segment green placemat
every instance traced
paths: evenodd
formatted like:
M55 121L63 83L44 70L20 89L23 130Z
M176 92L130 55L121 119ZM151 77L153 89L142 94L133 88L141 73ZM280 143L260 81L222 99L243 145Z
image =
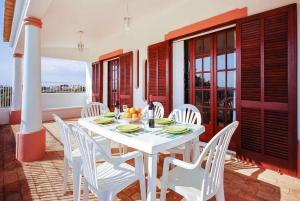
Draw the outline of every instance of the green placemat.
M183 126L169 126L167 127L163 130L166 130L164 131L170 134L183 134L189 131L189 129L187 127Z
M101 117L94 120L94 122L98 124L109 124L113 122L114 120L114 118L106 117Z
M136 125L129 125L125 124L127 125L120 125L116 127L116 130L120 132L129 133L135 132L141 129L140 128L140 127Z
M105 113L101 116L106 117L115 117L115 113L113 112L108 112L106 113Z
M161 125L168 125L172 123L174 121L172 119L166 118L157 118L156 120L155 118L155 123Z

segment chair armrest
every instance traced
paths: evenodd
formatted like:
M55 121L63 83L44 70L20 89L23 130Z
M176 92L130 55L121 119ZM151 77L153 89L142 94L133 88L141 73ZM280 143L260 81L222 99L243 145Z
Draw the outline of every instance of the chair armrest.
M193 143L196 144L194 145L200 147L204 148L207 144L206 142L198 141Z
M168 158L165 158L164 163L164 170L165 168L168 169L170 164L172 164L179 167L186 169L194 169L195 167L195 165L184 161L179 160L175 158L170 157L166 157Z
M142 156L143 156L141 152L137 151L132 151L134 152L130 152L126 154L120 156L116 156L112 157L112 161L114 165L117 165L125 162L132 159L138 159L139 157L142 158Z
M185 169L194 169L196 167L195 164L188 163L171 157L166 157L168 158L165 158L163 167L163 171L161 179L161 191L163 196L165 196L161 200L165 200L165 197L166 190L168 187L168 182L169 172L170 164L172 164Z

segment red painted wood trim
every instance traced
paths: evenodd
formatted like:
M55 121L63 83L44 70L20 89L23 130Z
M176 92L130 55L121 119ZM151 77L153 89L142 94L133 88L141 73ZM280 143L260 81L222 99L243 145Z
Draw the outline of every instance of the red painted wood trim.
M288 25L288 36L289 40L288 51L289 52L288 57L288 101L289 123L288 125L289 129L289 133L296 133L289 136L289 142L296 142L298 137L297 134L297 77L297 4L293 4L292 6L288 7L288 17L290 22ZM295 159L297 175L300 179L300 145L298 140L298 143L295 143L295 146L291 146L290 151L297 154L291 154L290 157L296 156L294 160L292 159L293 163Z
M139 50L136 51L137 59L137 72L136 77L137 75L136 84L136 88L139 88L139 83L140 79L139 78L139 74L140 70L139 69Z
M120 49L113 51L99 56L99 60L101 61L111 59L111 58L119 56L123 54L123 49Z
M204 20L198 22L181 28L174 30L170 32L165 35L165 40L169 40L196 32L218 25L225 23L242 18L247 16L248 12L246 7L239 9L235 9L221 14Z
M33 17L28 17L24 19L24 25L30 25L35 26L39 28L42 28L42 21L40 19Z
M297 152L298 157L297 158L297 177L300 178L300 141L298 141Z
M44 158L46 145L46 131L44 128L40 130L35 132L29 133L17 133L16 136L16 158L21 162L29 162L34 161L41 160Z
M21 53L14 53L13 56L15 58L22 58L23 56L23 54Z
M148 100L148 67L147 58L144 63L144 98L147 102Z
M18 111L11 111L9 115L9 124L13 125L16 124L20 124L21 122L21 110L16 110Z

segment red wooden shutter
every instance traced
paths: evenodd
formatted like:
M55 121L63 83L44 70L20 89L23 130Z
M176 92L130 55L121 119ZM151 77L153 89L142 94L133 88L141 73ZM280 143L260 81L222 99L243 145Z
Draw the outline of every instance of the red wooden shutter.
M92 64L92 101L95 102L102 102L103 100L103 62L96 62Z
M126 53L120 56L120 104L121 106L126 104L128 107L132 107L133 105L133 52L128 52L130 53Z
M148 64L147 60L145 60L144 67L144 91L145 89L144 94L144 99L147 100L148 98Z
M95 86L96 82L95 78L96 74L96 66L95 68L96 64L94 62L92 65L92 100L94 103L95 99Z
M169 115L171 107L170 96L170 79L169 74L170 76L169 59L169 43L166 41L149 46L148 49L148 91L147 89L148 94L153 96L154 101L157 101L161 102L164 106L165 111L165 115Z
M296 55L296 5L292 5L248 17L240 21L237 25L238 63L239 63L238 76L238 119L241 123L240 129L238 154L262 164L266 164L272 168L278 169L291 174L295 174L296 168L296 144L297 140L296 123Z

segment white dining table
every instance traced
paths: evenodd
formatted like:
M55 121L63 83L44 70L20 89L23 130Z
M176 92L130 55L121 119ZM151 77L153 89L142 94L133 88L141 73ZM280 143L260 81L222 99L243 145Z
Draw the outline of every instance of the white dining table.
M156 189L157 167L158 153L163 152L169 149L174 148L180 145L189 143L203 133L205 130L204 126L194 125L189 125L190 131L183 135L174 135L168 134L164 132L162 127L158 127L153 129L148 129L140 131L136 133L128 134L121 133L116 130L116 126L122 124L128 124L126 121L122 120L115 121L113 124L107 125L100 125L95 123L94 121L96 117L91 117L87 118L80 118L78 121L79 125L91 131L108 139L146 153L148 156L148 176L147 197L147 201L152 201L156 200ZM143 128L143 124L139 124L142 128Z

